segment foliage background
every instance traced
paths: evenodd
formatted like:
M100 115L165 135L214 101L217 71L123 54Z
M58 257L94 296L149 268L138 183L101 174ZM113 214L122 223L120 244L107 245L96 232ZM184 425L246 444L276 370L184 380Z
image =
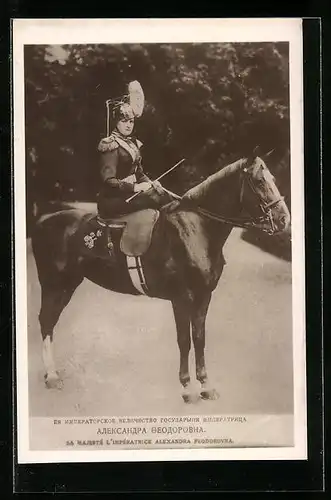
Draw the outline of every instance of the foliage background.
M83 200L94 201L99 182L97 144L106 131L105 100L125 94L127 82L138 79L144 90L146 101L143 115L136 123L135 133L143 143L143 162L145 170L153 178L183 157L187 159L183 165L164 180L164 185L180 194L216 170L242 156L258 144L262 151L275 150L267 163L277 179L278 184L290 208L289 68L288 43L245 43L191 44L158 44L25 46L25 98L27 197L28 221L30 216L33 202L41 203L51 200Z

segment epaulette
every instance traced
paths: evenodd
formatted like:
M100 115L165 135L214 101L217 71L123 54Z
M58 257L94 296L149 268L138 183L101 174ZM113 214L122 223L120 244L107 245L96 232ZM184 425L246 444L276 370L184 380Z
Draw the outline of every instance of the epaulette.
M101 152L112 151L119 147L119 145L115 139L114 136L110 135L111 136L101 139L98 146L98 151Z

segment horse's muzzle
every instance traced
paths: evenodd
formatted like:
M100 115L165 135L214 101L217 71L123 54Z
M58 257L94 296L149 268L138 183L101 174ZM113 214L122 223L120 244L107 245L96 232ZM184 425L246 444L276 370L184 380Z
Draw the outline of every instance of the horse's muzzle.
M286 204L282 199L271 208L269 210L269 221L273 227L273 233L278 234L286 232L289 230L291 221L291 216L288 208Z
M276 234L274 235L285 233L289 231L290 227L291 219L289 214L283 214L278 216L278 217L273 219L273 230L274 228L273 234Z
M290 225L290 217L286 215L284 215L280 217L277 222L277 226L279 231L284 232L288 230Z

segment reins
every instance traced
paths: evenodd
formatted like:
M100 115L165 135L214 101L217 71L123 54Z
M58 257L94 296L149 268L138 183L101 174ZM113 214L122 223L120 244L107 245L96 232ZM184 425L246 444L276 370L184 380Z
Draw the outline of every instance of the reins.
M225 223L230 225L247 229L256 227L260 224L264 222L270 222L269 216L265 215L260 217L254 218L236 218L226 217L209 211L198 206L194 207L191 207L198 213L208 218L216 221L221 223Z
M259 208L263 214L262 216L253 218L254 217L226 217L212 212L193 203L174 193L168 190L164 190L176 198L180 203L184 200L186 204L185 208L192 210L210 219L218 222L227 224L245 229L258 228L270 235L275 234L275 227L271 210L271 208L275 206L285 198L281 197L268 203L264 203L260 198L250 177L245 175L243 179L240 191L240 204L242 204L244 189L244 181L247 179L249 185L253 192L260 200ZM267 223L270 228L261 227L262 223ZM246 174L250 171L245 167L242 172Z
M188 210L191 210L200 214L209 219L214 220L220 223L223 223L242 228L247 229L256 227L264 222L270 223L273 229L273 224L271 221L269 213L270 209L265 215L258 217L254 218L250 217L244 218L236 218L226 217L209 211L197 205L191 204L180 196L176 194L176 199L180 202L184 201L186 203L178 206ZM272 232L262 227L262 231L272 234L274 231L272 228ZM271 204L277 204L280 200L276 201ZM173 194L168 190L166 190L169 194Z

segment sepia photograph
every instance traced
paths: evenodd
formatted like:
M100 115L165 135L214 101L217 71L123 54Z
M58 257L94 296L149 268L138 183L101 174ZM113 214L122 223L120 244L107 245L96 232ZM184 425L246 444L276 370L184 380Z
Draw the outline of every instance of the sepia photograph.
M300 19L196 20L29 20L14 22L14 145L17 385L18 431L18 462L298 459L306 459L304 286L302 68Z

